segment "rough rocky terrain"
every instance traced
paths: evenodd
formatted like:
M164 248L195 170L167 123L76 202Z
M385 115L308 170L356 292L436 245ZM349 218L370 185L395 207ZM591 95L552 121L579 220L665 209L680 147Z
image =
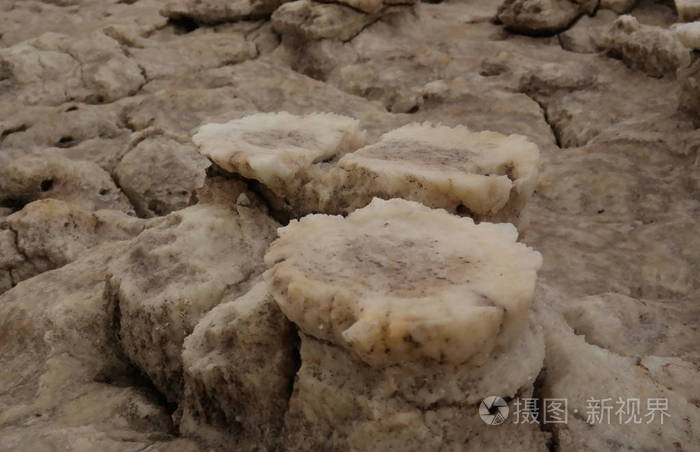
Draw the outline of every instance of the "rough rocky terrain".
M696 450L700 441L700 4L695 0L336 0L0 0L0 451L407 450L525 450L529 451ZM547 422L547 400L564 400L565 422ZM479 411L488 396L502 397L503 404Z

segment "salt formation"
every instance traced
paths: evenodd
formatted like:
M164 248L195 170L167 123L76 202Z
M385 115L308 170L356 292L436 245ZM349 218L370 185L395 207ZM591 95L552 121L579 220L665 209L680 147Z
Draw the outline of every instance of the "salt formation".
M678 24L674 29L678 37L683 44L687 47L691 49L700 50L700 21L690 23L682 24Z
M205 170L211 164L198 153L190 143L173 137L161 134L146 137L132 145L115 170L116 179L140 216L151 217L157 215L164 215L189 206L196 197L195 192L204 185Z
M690 53L678 39L672 31L658 27L642 25L637 19L629 15L619 17L610 27L603 40L603 46L613 56L621 58L627 65L635 69L639 69L652 76L660 77L664 75L674 75L677 69L687 66L690 62Z
M688 114L698 128L700 125L700 60L696 60L690 67L682 71L680 76L681 82L680 105L680 110Z
M538 147L521 135L508 136L495 132L470 132L466 128L411 124L383 135L378 143L365 147L340 159L338 166L347 172L336 185L352 192L345 195L351 208L364 206L374 195L385 199L397 197L418 201L428 206L443 208L451 212L468 213L475 218L516 222L520 212L534 191L537 178Z
M229 297L203 317L193 332L184 342L183 361L185 384L180 430L183 435L202 438L209 445L224 448L235 443L238 449L274 449L281 446L281 433L295 371L295 331L267 291L267 284L259 281L246 295Z
M6 48L0 49L0 79L7 79L14 88L1 96L0 100L14 100L29 104L36 104L40 103L54 105L71 100L79 100L89 103L109 102L131 94L140 88L145 81L138 66L133 60L126 57L116 41L101 33L96 33L87 39L75 39L68 36L55 33L46 33L38 38Z
M278 33L306 41L313 40L334 38L346 41L358 34L364 27L378 19L379 14L367 14L347 6L329 3L319 3L309 0L297 0L283 5L274 12L271 18L272 26Z
M19 209L26 204L39 199L52 198L70 202L90 211L102 209L115 209L131 214L133 210L126 197L117 187L107 172L94 163L88 161L72 160L55 155L50 151L26 155L0 165L0 204L15 209Z
M299 117L283 113L254 115L224 124L209 124L202 127L193 139L202 152L225 170L260 182L268 199L276 209L295 217L314 212L345 214L368 204L373 197L389 198L400 197L477 218L518 223L520 212L533 192L537 178L538 147L519 134L507 136L494 132L470 132L465 128L412 124L383 135L378 143L356 150L364 140L358 121L334 115L313 115Z
M370 14L379 12L383 8L388 5L407 4L411 4L416 2L416 0L338 0L337 3L347 5L357 10ZM320 0L329 3L333 3L336 1L324 0Z
M286 422L293 448L312 449L320 447L360 449L377 440L374 447L413 443L421 449L442 439L443 444L460 444L481 428L473 415L474 404L493 391L507 398L529 390L540 368L543 351L541 334L529 324L528 310L532 301L540 254L516 242L517 232L512 225L482 223L476 226L470 218L462 218L409 201L375 199L370 205L345 217L310 215L279 230L280 237L269 249L264 259L270 268L265 274L269 288L284 314L302 330L302 361ZM522 432L524 443L544 443L544 435L536 429L511 427Z
M213 204L200 204L170 214L163 223L140 234L119 257L110 264L112 275L110 285L120 320L118 327L121 346L132 362L151 378L157 388L174 404L181 399L183 388L182 361L182 345L186 336L190 334L202 316L220 303L224 297L242 295L249 289L255 278L263 269L262 254L274 237L276 224L249 201L246 205L224 206Z
M695 20L700 19L700 0L674 0L675 5L678 15L679 19L686 22Z
M662 450L672 443L678 450L692 450L700 434L700 413L697 408L697 388L687 384L697 378L697 369L695 364L675 358L666 358L648 355L640 359L636 352L646 353L657 346L658 339L649 340L643 331L637 331L645 341L630 348L624 347L629 339L623 336L624 345L619 343L619 337L601 343L605 348L590 344L589 338L598 336L589 329L586 335L578 335L565 323L551 316L545 316L548 327L546 336L547 354L545 361L547 377L542 389L542 397L561 397L567 400L567 424L552 424L563 450L607 449L614 443L619 449L636 450L647 448ZM608 411L605 406L638 399L639 410ZM601 322L614 322L628 315L618 314L609 319L610 312L619 310L614 307L599 313ZM649 401L660 400L667 408L655 412L648 409ZM601 408L598 413L590 408L595 402ZM671 341L679 340L682 336L672 334ZM594 328L604 332L605 326L598 324ZM622 354L617 354L608 348L608 344ZM628 308L635 304L628 301L624 305ZM637 316L634 325L641 320ZM692 328L685 328L685 332L690 332ZM625 335L624 330L616 330Z
M191 19L199 23L212 24L235 21L246 18L252 18L269 15L286 0L238 0L223 2L219 0L173 0L168 3L162 11L162 14L172 19Z
M147 447L170 438L172 423L168 412L139 381L138 376L120 351L113 334L114 313L105 295L108 260L123 251L125 242L111 242L92 249L76 261L56 270L43 273L0 295L0 314L3 336L0 360L0 409L0 450L123 450L126 441L130 447Z
M0 221L0 293L23 280L42 272L62 266L77 259L89 249L101 243L134 237L146 227L146 221L129 216L122 212L114 210L87 211L74 204L51 198L32 202L19 211Z
M260 182L267 190L274 207L280 210L296 212L307 210L304 206L314 194L309 194L307 184L320 174L324 162L364 145L364 136L359 127L359 121L334 114L313 114L300 117L285 113L270 113L253 115L223 124L208 124L200 128L192 139L200 148L200 152L225 170Z
M509 29L517 32L535 34L549 34L564 30L582 13L581 5L577 2L572 0L505 0L498 9L498 19Z

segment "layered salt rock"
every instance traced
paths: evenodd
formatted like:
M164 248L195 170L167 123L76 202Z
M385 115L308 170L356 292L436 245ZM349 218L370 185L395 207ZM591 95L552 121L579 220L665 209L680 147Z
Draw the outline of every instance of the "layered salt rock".
M497 17L507 28L516 32L528 34L550 34L564 30L578 17L582 14L582 5L570 0L505 0L498 9Z
M610 449L611 445L620 450L670 450L692 450L700 437L700 410L697 405L697 393L687 392L697 385L697 365L677 359L652 356L624 356L602 347L587 342L588 336L575 335L572 329L552 316L544 321L547 351L545 362L546 372L541 389L541 397L566 400L567 424L552 424L554 433L562 450L595 450Z
M637 0L600 0L600 9L605 9L610 10L618 14L622 14L626 13L632 9L637 2Z
M700 21L696 21L691 23L679 24L674 27L674 30L682 43L687 47L691 49L700 50Z
M131 50L134 59L144 71L149 80L182 74L239 63L257 56L257 51L254 43L247 40L243 33L210 32L191 34L164 42L155 40L146 42L143 48L138 48Z
M0 98L31 104L58 104L71 100L80 100L90 103L110 102L134 93L142 86L145 80L138 65L124 54L118 42L97 31L90 38L78 39L55 33L46 33L35 39L0 50L0 79L7 79L9 90L0 90Z
M517 223L520 212L534 191L537 179L538 147L522 135L505 135L492 131L472 132L463 127L452 128L427 124L411 124L383 135L380 141L341 158L337 165L346 172L340 175L341 180L333 183L335 189L322 197L322 202L336 203L339 196L348 204L348 210L366 205L372 197L390 198L397 197L418 201L428 206L443 208L451 212L466 213L478 219L505 220Z
M12 285L37 274L62 266L77 259L89 249L101 243L129 239L141 232L147 226L145 221L129 216L122 212L114 210L87 211L74 204L50 198L30 203L21 210L0 221L0 249L4 252L0 253L0 273L6 272ZM0 292L9 288L6 284L0 284Z
M679 105L679 109L690 116L693 120L696 126L700 127L700 61L696 60L690 67L681 71L680 75L681 85L681 89Z
M700 19L700 0L674 0L676 10L678 14L678 18L682 21L688 22Z
M52 198L70 202L90 211L105 209L120 210L127 213L133 213L133 208L126 197L115 184L108 173L94 163L86 161L76 161L55 155L50 150L14 159L0 165L0 202L4 205L10 205L18 209L25 204L39 199Z
M263 271L263 253L275 236L276 225L251 199L255 197L249 193L248 201L232 205L200 204L170 214L158 226L145 231L129 244L129 248L109 265L112 275L110 285L120 322L118 329L122 347L131 361L147 375L170 402L176 403L181 399L183 388L182 363L181 355L184 338L189 335L202 317L226 297L234 297L246 293L257 275Z
M678 69L687 66L690 62L690 53L675 35L673 31L654 26L642 25L634 16L624 15L619 17L611 26L603 38L602 45L610 55L621 59L627 66L644 72L651 76L660 77L664 75L674 75Z
M0 449L7 451L36 450L122 450L126 442L131 447L146 448L158 441L168 440L173 427L168 410L156 402L155 394L139 385L139 378L121 352L114 338L114 312L106 295L107 266L110 259L124 250L125 242L111 242L93 248L74 262L21 283L0 296L0 317L2 321L3 339L0 343L0 386L8 390L0 391Z
M166 214L186 207L196 202L195 191L203 186L206 168L210 166L210 162L199 154L191 143L165 134L157 134L152 136L146 136L142 141L138 141L124 156L116 169L115 174L120 186L134 206L137 213L141 216L149 217Z
M251 18L267 16L277 9L286 0L238 0L222 2L221 0L172 0L164 6L160 13L171 19L191 19L199 23L210 24L215 24L240 20L246 18Z
M490 437L475 408L479 401L489 393L511 398L530 393L544 356L542 334L529 324L528 310L533 298L536 272L541 262L540 254L516 242L517 233L513 225L480 223L429 208L410 200L376 200L345 218L313 214L280 229L280 238L272 244L265 258L270 269L265 274L269 288L283 312L302 330L301 364L286 420L286 438L291 447L306 450L318 448L351 449L400 447L415 450L438 444L460 445L468 441L476 447L491 439L504 446L513 439L499 435L500 439ZM543 446L546 436L531 426L505 426L529 445Z
M238 449L250 450L255 449L273 450L281 446L280 438L295 371L295 358L296 334L292 325L285 317L267 290L267 283L259 282L246 294L237 298L231 297L205 315L184 343L183 358L185 385L180 432L186 436L199 437L211 447L224 449L235 443Z
M120 126L120 108L117 103L106 105L91 105L76 103L68 103L58 107L28 106L16 102L0 103L0 134L4 137L0 142L0 161L5 157L9 160L34 152L41 152L49 148L52 155L65 157L74 160L86 160L97 164L106 171L111 172L119 161L125 150L129 133Z
M582 16L578 21L565 31L561 32L558 36L559 41L563 49L580 53L595 53L600 51L602 35L609 29L610 25L618 16L615 12L602 9L597 11L595 16Z
M410 4L416 3L416 0L336 0L321 0L322 2L329 3L338 3L343 4L360 11L370 14L376 13L382 10L386 6L391 5Z
M307 210L303 206L312 195L307 184L321 173L325 162L364 145L364 134L359 127L359 121L335 114L312 114L304 116L297 116L282 112L257 114L223 124L209 124L202 126L192 139L199 146L200 152L225 170L259 182L266 188L268 197L277 209L294 211Z
M377 200L344 218L338 216L310 215L279 230L280 237L267 252L265 261L272 268L266 273L272 292L285 314L307 334L338 344L372 366L379 367L394 363L426 359L447 363L484 362L493 349L500 350L523 330L533 295L536 272L541 263L540 254L516 242L517 232L512 225L483 223L476 226L471 219L458 217L407 200Z
M283 5L274 12L271 18L273 28L279 33L306 41L324 39L338 39L342 41L346 41L357 35L362 29L379 18L378 14L367 14L347 6L329 3L319 3L309 0L298 0Z

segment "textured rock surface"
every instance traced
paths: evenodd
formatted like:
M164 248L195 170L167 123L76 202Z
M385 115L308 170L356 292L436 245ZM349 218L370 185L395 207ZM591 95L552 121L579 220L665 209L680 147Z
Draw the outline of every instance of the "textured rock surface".
M598 448L608 448L612 444L625 449L653 448L661 449L672 443L681 450L689 449L697 438L700 412L695 404L696 396L688 397L683 392L668 385L672 378L659 373L654 365L660 358L648 357L639 364L639 358L623 356L588 343L583 336L577 336L565 326L552 327L547 336L547 357L545 361L547 379L543 389L543 397L555 395L567 398L568 422L564 425L553 425L560 445L567 450L594 450ZM649 400L665 400L667 414L676 413L665 417L662 424L660 413L649 409ZM625 403L630 399L638 401L639 410L621 410L616 408L621 400ZM595 411L590 408L595 402L600 409ZM605 368L605 377L601 376L600 368ZM679 361L666 362L666 367ZM695 368L693 364L685 363L689 368ZM651 369L642 364L647 363Z
M375 199L370 205L354 212L346 218L320 215L306 217L280 230L280 236L267 253L265 259L271 269L266 274L272 293L285 314L307 334L340 345L374 367L416 360L427 359L454 364L485 361L493 349L502 350L523 328L534 289L535 273L542 263L539 254L515 242L517 234L512 225L476 224L470 219L461 218L408 201Z
M309 0L299 0L282 5L271 17L273 27L278 33L304 40L313 40L335 38L343 41L347 41L357 35L363 28L377 19L379 15L373 14L366 14L349 7L343 5L319 3Z
M344 194L349 207L361 207L374 196L385 198L405 198L458 213L467 213L479 219L499 219L517 224L520 212L535 189L539 151L535 145L522 136L516 135L505 136L501 134L487 131L475 133L464 128L411 124L383 135L379 142L346 155L340 159L338 166L345 171L337 185L351 192ZM340 195L333 193L329 197L333 199Z
M681 112L682 111L689 114L697 127L700 122L698 118L700 112L700 61L695 61L689 68L681 72L681 82L680 105Z
M162 12L167 17L177 19L188 18L200 23L213 24L233 21L245 18L256 17L268 15L284 2L284 0L236 0L229 2L222 2L218 0L174 0L169 2Z
M96 164L86 161L75 161L54 155L49 151L15 159L0 167L0 202L6 206L17 209L30 202L38 199L53 198L71 202L87 210L113 209L131 213L133 209L126 197L116 186L108 174Z
M308 184L324 173L324 163L364 145L364 133L360 130L358 121L351 118L330 114L316 114L299 117L286 113L253 115L223 124L208 124L202 127L193 138L201 153L226 170L261 183L268 194L268 198L278 210L297 212L308 212L316 210L314 203L315 195Z
M0 394L0 447L4 450L67 450L75 448L109 450L123 449L125 442L137 447L145 447L171 437L172 423L166 409L157 402L152 391L140 384L137 375L120 352L111 328L113 318L105 292L105 279L109 258L123 249L123 244L111 243L94 249L73 263L23 282L0 296L0 315L3 334L0 374L3 390Z
M130 200L139 215L148 217L156 215L163 215L186 207L196 202L195 190L204 186L205 170L211 164L199 154L189 142L181 142L174 138L166 135L145 136L142 141L138 141L124 156L115 171L116 178L121 188Z
M3 252L0 261L0 272L6 272L13 286L22 280L73 261L97 244L104 242L128 239L140 233L146 226L145 222L115 210L99 210L95 212L89 212L73 204L50 198L30 203L21 210L7 217L0 224Z
M283 312L302 330L301 363L285 424L290 449L361 449L371 445L380 449L399 444L418 449L437 444L453 448L473 437L472 448L484 447L474 430L480 430L474 419L466 414L480 398L479 394L495 392L510 398L530 389L541 366L543 351L540 333L528 327L528 312L540 258L539 254L515 242L517 235L512 225L480 224L405 200L375 201L344 218L319 215L306 217L283 228L264 258L271 268L265 275L269 288ZM518 427L528 447L544 446L546 435L531 426ZM443 424L446 417L463 420Z
M155 386L174 404L180 399L183 389L182 360L181 356L183 339L190 334L201 317L221 302L224 297L241 295L247 291L256 275L263 271L262 256L270 241L274 238L275 223L253 206L224 206L213 204L203 204L170 214L162 224L143 233L133 241L123 255L110 264L112 275L110 283L120 319L118 330L121 344L130 360L153 380Z
M0 67L2 71L0 78L4 82L0 91L0 99L18 101L30 104L57 104L74 99L92 103L110 102L136 92L145 81L138 66L133 60L126 57L116 41L101 33L96 33L89 38L75 39L68 36L55 33L47 33L33 40L0 50Z
M641 70L652 76L674 75L678 69L687 66L690 62L690 56L688 51L676 37L673 32L656 27L642 25L633 16L625 15L617 19L612 25L603 40L603 45L611 55L620 58L630 67Z
M349 450L368 449L387 450L399 446L407 450L418 451L426 448L454 447L463 450L482 450L491 448L531 450L545 450L548 437L533 424L505 424L495 428L484 428L484 424L475 414L474 406L482 397L476 394L500 391L513 397L513 406L519 397L519 388L526 395L540 365L543 352L541 337L529 332L528 337L520 343L524 355L516 356L503 355L475 372L458 367L396 366L381 370L370 367L354 358L343 349L302 334L301 355L302 365L298 372L286 420L285 440L290 450ZM507 379L510 387L494 382L493 374Z
M682 21L691 21L696 20L700 18L700 2L697 0L673 0L678 14L679 19Z
M505 0L499 9L497 17L505 26L516 32L538 34L549 34L564 30L581 14L580 5L570 0Z
M249 292L239 298L231 297L205 315L184 343L183 360L185 383L183 418L180 428L182 434L203 438L212 447L225 448L234 442L241 448L261 448L273 449L282 445L280 438L295 370L295 331L268 293L266 283L260 281ZM225 431L227 435L217 435L216 431Z
M694 37L679 23L695 20L694 1L643 0L559 1L451 0L405 4L390 1L310 2L190 0L13 0L0 2L0 280L0 448L4 450L149 450L344 449L611 450L693 450L700 441L698 430L698 342L700 174L698 167L700 95ZM522 335L480 367L412 361L375 369L338 346L303 333L286 339L290 326L257 287L264 245L274 238L276 224L264 213L280 199L257 182L231 174L216 165L201 169L192 137L202 125L281 111L300 116L326 112L357 119L369 146L405 124L424 123L525 136L539 148L539 182L523 214L522 240L543 254L530 320ZM568 398L568 424L514 425L519 404L545 397ZM617 423L618 397L639 399L643 415L651 398L668 399L668 418L631 425ZM503 426L486 426L478 416L478 403L485 395L505 396L511 412ZM589 398L612 398L611 425L586 422ZM338 176L337 156L306 168L324 180ZM609 52L602 38L620 13L634 31L614 30ZM221 288L254 261L249 252L259 257L247 283ZM132 318L122 321L119 277L132 289L124 304ZM313 182L305 202L317 209L324 184ZM329 196L325 207L339 209L357 197ZM232 225L244 207L252 212L249 228ZM146 220L134 217L137 201L157 217ZM164 217L147 208L152 199L166 210L180 209ZM288 208L280 220L302 216ZM122 185L116 168L127 174Z
M688 48L696 50L700 49L700 21L685 24L681 24L677 26L674 30L682 43Z

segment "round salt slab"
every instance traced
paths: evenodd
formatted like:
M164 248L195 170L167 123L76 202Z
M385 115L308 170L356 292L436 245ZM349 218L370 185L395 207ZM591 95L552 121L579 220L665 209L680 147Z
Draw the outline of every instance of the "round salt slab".
M300 117L281 111L280 113L259 113L222 124L206 124L193 136L193 140L198 146L201 153L229 172L240 174L245 177L257 180L272 189L293 179L298 171L313 164L356 149L364 144L364 134L359 127L359 121L351 118L329 113L315 113Z
M382 194L414 200L430 206L455 211L460 204L479 216L494 215L515 197L522 198L522 205L534 191L537 179L538 147L522 135L504 135L493 131L472 132L461 126L452 128L425 123L407 125L383 135L380 141L345 156L339 161L339 166L346 170L354 186L366 186L380 197L385 198Z
M265 275L270 290L286 316L308 334L344 347L372 366L379 367L404 362L427 359L450 364L481 363L496 349L506 347L525 327L535 288L536 273L541 265L541 254L517 242L517 230L510 224L474 223L472 219L453 216L442 210L431 209L415 202L397 199L386 201L375 198L370 204L346 217L322 215L309 215L279 230L280 237L272 245L264 258L269 268Z

